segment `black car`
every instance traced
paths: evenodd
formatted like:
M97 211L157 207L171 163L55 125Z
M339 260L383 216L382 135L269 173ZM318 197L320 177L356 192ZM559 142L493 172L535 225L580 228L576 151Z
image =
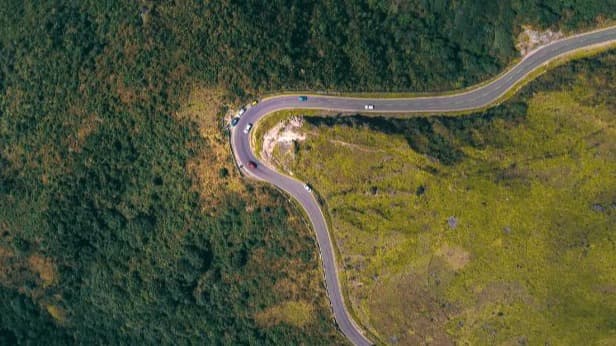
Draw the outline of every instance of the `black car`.
M247 165L249 167L247 168L253 169L257 168L257 164L253 161L249 161Z

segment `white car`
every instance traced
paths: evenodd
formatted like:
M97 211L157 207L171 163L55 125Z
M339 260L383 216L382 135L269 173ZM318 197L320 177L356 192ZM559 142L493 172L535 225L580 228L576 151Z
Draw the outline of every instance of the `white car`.
M305 184L304 187L305 190L309 192L313 191L312 190L311 187L307 184Z
M239 117L243 115L245 113L246 109L247 108L243 107L238 111L237 116Z
M246 134L248 134L251 129L253 125L252 123L248 123L245 128L243 132Z
M366 105L365 106L365 110L372 110L374 109L374 105L372 104L368 104Z

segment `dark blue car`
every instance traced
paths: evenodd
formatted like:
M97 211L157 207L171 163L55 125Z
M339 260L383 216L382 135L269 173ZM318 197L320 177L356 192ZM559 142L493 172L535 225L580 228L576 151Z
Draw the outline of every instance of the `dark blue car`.
M236 126L240 119L239 117L234 117L231 121L231 125L234 126Z
M307 96L299 96L298 99L300 102L306 102L308 98Z

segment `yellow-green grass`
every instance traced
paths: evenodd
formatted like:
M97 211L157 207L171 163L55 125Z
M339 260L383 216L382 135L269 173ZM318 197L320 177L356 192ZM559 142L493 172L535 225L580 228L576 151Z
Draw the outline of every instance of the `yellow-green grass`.
M565 90L537 93L525 101L529 104L524 120L518 123L496 118L489 125L473 132L474 139L487 145L473 147L439 122L432 123L432 131L450 140L465 155L461 161L448 166L411 149L402 134L385 134L366 127L335 126L329 127L304 125L309 138L301 146L295 162L288 163L296 175L312 184L326 201L352 307L360 322L386 342L406 344L459 342L472 344L549 343L553 344L610 343L616 336L614 318L616 311L616 252L614 204L616 200L616 119L610 105L587 103L599 88L614 87L603 75L581 75ZM454 229L447 224L450 217L456 217L457 225Z

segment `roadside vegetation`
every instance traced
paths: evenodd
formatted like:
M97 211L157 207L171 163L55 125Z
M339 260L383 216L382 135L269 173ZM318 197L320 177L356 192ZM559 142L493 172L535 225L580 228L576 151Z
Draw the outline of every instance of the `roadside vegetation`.
M417 118L398 120L373 117L305 117L303 131L308 137L294 147L294 156L278 153L280 160L301 179L310 183L325 200L347 280L346 285L357 317L386 343L414 345L426 343L513 344L614 344L614 319L616 312L616 244L613 231L616 226L616 117L616 83L616 54L607 52L601 56L570 63L544 75L524 88L519 95L499 107L468 116Z
M596 0L565 4L560 1L521 1L484 5L472 0L433 5L418 1L400 2L274 0L266 2L244 1L0 1L0 301L0 344L155 344L337 344L345 342L333 326L312 235L297 211L276 190L241 180L231 160L221 118L241 100L270 91L302 89L365 91L392 90L415 91L447 89L471 84L494 74L515 58L514 39L523 24L572 30L599 25L615 18L614 3Z

